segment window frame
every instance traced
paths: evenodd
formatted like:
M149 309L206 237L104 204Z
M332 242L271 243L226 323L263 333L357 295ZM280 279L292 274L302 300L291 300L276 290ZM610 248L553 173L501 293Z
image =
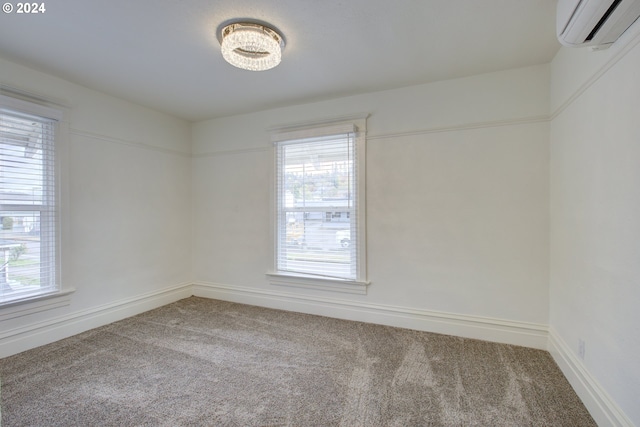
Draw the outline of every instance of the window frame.
M64 287L62 281L61 263L62 245L61 232L63 201L66 205L66 199L62 196L64 185L67 181L62 165L66 162L66 147L67 131L65 118L67 114L66 108L50 102L17 92L11 92L3 90L0 94L0 110L39 117L51 121L53 125L53 139L52 144L53 162L51 175L53 179L51 187L53 194L48 196L52 203L43 204L40 212L47 211L46 216L53 216L52 221L43 227L53 226L53 231L46 237L53 239L43 245L50 245L53 254L47 259L52 263L52 267L49 271L48 275L52 285L42 292L32 293L6 300L0 300L0 320L5 320L16 317L69 304L69 296L75 289ZM43 230L41 217L41 231Z
M328 121L299 125L279 127L271 130L272 150L272 177L270 181L271 197L271 270L266 274L271 285L333 291L343 293L366 294L369 283L367 279L366 228L366 121L368 114ZM355 279L324 277L311 274L299 273L278 270L278 237L280 228L278 211L279 209L278 180L281 175L278 169L278 143L291 140L318 137L346 133L341 130L349 127L354 128L355 170L354 178L356 190L353 198L356 204L356 229L351 231L357 253L356 254Z

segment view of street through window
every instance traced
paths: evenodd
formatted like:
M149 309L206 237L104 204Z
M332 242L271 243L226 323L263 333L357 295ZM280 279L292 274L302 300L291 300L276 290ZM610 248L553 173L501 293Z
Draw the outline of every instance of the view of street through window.
M354 255L352 240L352 229L354 210L352 200L353 190L353 169L350 153L350 146L341 140L327 142L319 148L317 144L305 143L286 146L281 198L282 209L280 220L286 231L285 239L281 239L281 266L285 265L303 271L315 272L319 274L330 271L340 277L345 277L352 273Z
M18 114L12 115L4 112L0 118L0 301L8 301L29 294L37 293L50 287L43 280L49 280L52 276L53 260L43 261L43 253L53 254L54 239L48 239L49 243L41 247L41 235L43 231L51 233L54 218L52 198L53 179L51 173L53 162L52 150L44 148L43 141L48 139L51 131L50 125L37 119Z

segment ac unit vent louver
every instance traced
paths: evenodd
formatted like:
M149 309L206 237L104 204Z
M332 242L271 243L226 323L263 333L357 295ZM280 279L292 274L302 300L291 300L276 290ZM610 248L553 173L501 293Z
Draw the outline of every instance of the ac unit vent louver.
M640 0L558 0L557 11L557 36L561 44L568 47L575 47L590 46L602 49L607 47L617 40L640 16Z

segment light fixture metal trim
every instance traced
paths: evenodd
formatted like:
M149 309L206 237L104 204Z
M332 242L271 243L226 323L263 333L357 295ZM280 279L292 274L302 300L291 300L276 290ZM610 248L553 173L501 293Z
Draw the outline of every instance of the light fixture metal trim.
M221 32L221 50L223 58L232 65L242 69L254 71L261 71L270 69L278 65L281 61L282 53L285 43L282 35L272 28L268 26L260 24L247 22L235 22L224 27Z

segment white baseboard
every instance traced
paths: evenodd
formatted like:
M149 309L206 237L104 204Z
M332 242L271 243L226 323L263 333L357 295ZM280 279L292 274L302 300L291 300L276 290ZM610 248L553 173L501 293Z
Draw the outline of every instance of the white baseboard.
M424 310L388 305L374 304L333 298L303 295L269 290L265 290L203 282L196 282L193 286L193 295L203 297L298 312L405 328L522 346L546 350L548 338L546 325L490 318Z
M45 321L33 323L0 333L0 358L6 357L33 348L53 342L101 326L139 314L188 297L192 295L190 282L179 285L92 308L52 318Z
M554 328L550 326L549 331L549 343L548 350L596 422L600 426L633 427L633 423L624 413L586 369L584 365L571 350L567 343L562 339Z

